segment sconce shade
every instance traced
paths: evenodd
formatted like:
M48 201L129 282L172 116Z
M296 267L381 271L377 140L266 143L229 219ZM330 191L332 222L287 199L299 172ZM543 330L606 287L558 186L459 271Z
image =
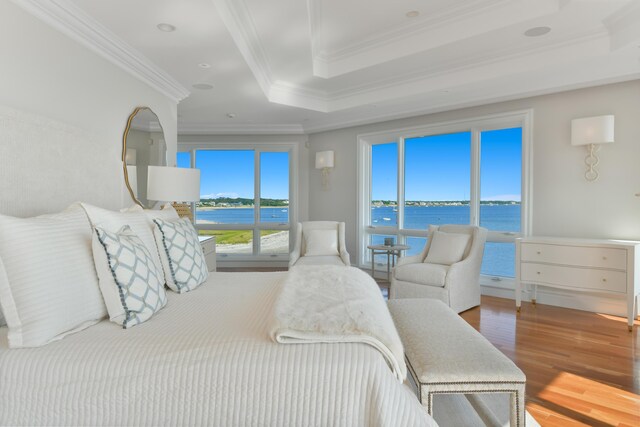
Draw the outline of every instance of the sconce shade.
M333 168L334 166L334 151L329 150L329 151L316 152L315 167L316 169Z
M614 143L614 115L599 116L575 119L571 123L571 144L577 146L582 145Z
M156 201L189 202L195 202L200 200L200 169L154 166L148 166L147 199Z

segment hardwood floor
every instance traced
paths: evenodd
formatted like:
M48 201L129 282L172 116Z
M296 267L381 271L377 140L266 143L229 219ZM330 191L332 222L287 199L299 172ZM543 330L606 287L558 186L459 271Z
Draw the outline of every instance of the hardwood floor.
M527 409L542 426L605 426L640 427L640 322L636 321L633 332L628 332L625 318L536 304L523 303L521 313L516 313L514 300L483 296L481 306L464 312L461 316L518 365L527 374ZM378 281L380 288L386 297L388 283L384 281ZM255 269L242 269L246 271L258 271ZM235 268L224 271L240 271Z
M640 349L639 334L640 324L637 320L633 332L628 332L625 318L536 304L523 303L522 312L517 314L513 300L489 297L482 297L482 305L460 314L498 348L515 362L527 374L527 409L542 426L570 426L577 425L600 426L640 426Z

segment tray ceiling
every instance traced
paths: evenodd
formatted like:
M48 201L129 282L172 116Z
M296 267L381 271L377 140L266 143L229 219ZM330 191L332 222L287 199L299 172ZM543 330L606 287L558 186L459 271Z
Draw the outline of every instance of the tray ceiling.
M127 45L137 54L192 92L179 105L179 129L181 133L298 133L358 124L624 80L640 78L640 1L636 0L286 0L136 0L50 0L87 25L100 26L107 37ZM523 33L535 27L549 27L551 31L539 37L528 37ZM155 27L160 23L169 23L177 28L174 32L161 32ZM212 90L194 89L193 84L213 84Z

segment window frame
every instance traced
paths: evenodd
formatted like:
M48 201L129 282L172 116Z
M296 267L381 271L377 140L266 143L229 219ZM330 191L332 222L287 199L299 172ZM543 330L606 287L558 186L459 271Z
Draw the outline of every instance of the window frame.
M422 126L396 129L358 135L358 203L357 220L358 224L357 237L357 261L361 268L371 264L370 253L367 247L371 234L389 234L398 236L399 243L404 243L407 237L427 237L427 230L404 229L405 189L405 139L462 132L471 132L470 219L470 225L479 225L480 217L480 138L481 132L516 127L522 128L521 229L520 233L505 231L488 231L487 242L513 243L517 237L531 235L532 211L532 174L533 156L532 147L533 109L515 111L431 124ZM383 143L397 142L398 146L398 181L397 186L398 220L396 226L372 226L371 221L371 146Z
M254 152L254 224L194 224L197 230L253 230L252 254L235 254L217 253L217 258L219 262L250 261L268 261L287 262L289 258L289 253L294 242L295 227L291 224L297 224L299 214L297 197L298 193L298 169L298 142L276 142L260 143L256 142L244 143L179 143L177 152L190 152L190 168L196 168L196 151L244 151L249 150ZM289 204L288 223L278 223L260 222L260 179L260 155L264 152L287 152L289 156ZM278 254L260 253L260 234L261 230L289 230L289 246L286 253ZM192 210L196 215L196 203L192 203Z

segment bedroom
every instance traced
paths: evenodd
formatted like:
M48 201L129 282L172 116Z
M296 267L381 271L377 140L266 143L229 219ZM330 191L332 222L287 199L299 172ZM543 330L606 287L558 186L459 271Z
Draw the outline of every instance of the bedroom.
M532 44L537 56L518 56L434 75L441 80L417 81L410 85L392 87L393 96L376 86L366 99L349 98L353 104L309 105L315 98L296 97L279 86L267 97L236 36L242 30L232 31L223 7L235 4L257 7L259 2L194 1L182 8L169 1L155 8L105 5L98 1L51 2L58 15L29 1L1 2L3 57L0 102L3 112L0 214L24 217L59 212L77 200L115 211L133 204L122 178L122 137L127 118L136 106L149 106L161 121L169 162L175 161L177 153L200 147L250 149L283 144L297 150L289 159L296 169L289 173L291 203L297 210L289 219L289 228L299 221L333 220L346 222L346 248L353 264L368 271L370 261L362 209L361 140L379 134L490 118L516 112L532 112L528 217L522 219L530 235L602 239L640 240L640 177L636 174L639 155L640 70L637 2L526 1L514 2L477 1L464 24L484 7L497 7L518 31L518 38L529 28L549 25L551 33L519 42ZM575 357L590 373L577 374L573 365L545 378L538 397L529 395L528 409L541 425L574 421L594 425L633 425L639 410L637 325L629 335L626 330L626 299L605 294L544 288L539 291L538 302L554 322L577 332L562 337L573 340L565 354L589 347L589 340L578 340L589 331L591 321L601 321L602 334L588 337L598 343L598 362L591 366L583 353ZM571 120L600 115L615 116L615 141L599 149L598 181L584 180L586 148L571 146ZM500 330L500 315L511 319L512 339L515 328L514 281L481 276L483 307L463 315L471 322L488 323L489 312L497 313L496 331ZM277 56L278 43L291 42L282 52L298 52L309 69L309 36L297 37L309 28L306 2L297 2L286 18L296 21L286 38L263 38L275 72L296 73L297 62L289 69L279 69L290 56ZM324 80L337 92L354 84L353 75L366 83L395 74L388 55L383 65L371 65L372 57L362 56L357 62L342 62L343 70L324 70L339 74L354 66L364 69ZM602 415L581 397L554 396L563 382L597 390L598 399L611 398L628 406ZM83 25L65 12L79 8L131 45L95 44L103 33L82 32ZM235 258L218 254L218 269L284 269L288 259ZM571 28L583 37L568 43L561 31L562 19L584 6L591 28ZM396 10L400 23L419 22L428 13L419 2L404 2ZM315 168L316 152L333 151L335 161L323 188L323 172ZM503 23L487 20L482 28L470 26L463 37L473 38L473 32L498 34ZM254 18L260 32L278 17L261 9ZM155 26L161 23L175 24L175 32L160 32ZM463 55L472 55L480 45L461 45ZM545 51L545 36L562 42ZM146 62L125 56L133 51L143 52ZM446 53L442 46L422 46L442 56ZM524 315L533 313L525 292ZM212 90L192 88L197 83L214 85ZM380 264L377 279L384 279L386 266ZM344 11L344 16L358 16L355 8ZM421 11L422 17L405 16L409 11ZM500 66L510 70L492 77ZM424 2L440 8L444 2ZM397 239L405 230L393 229ZM370 25L381 25L379 15ZM414 71L425 63L416 60ZM536 353L537 346L523 348ZM252 227L254 237L262 230Z

